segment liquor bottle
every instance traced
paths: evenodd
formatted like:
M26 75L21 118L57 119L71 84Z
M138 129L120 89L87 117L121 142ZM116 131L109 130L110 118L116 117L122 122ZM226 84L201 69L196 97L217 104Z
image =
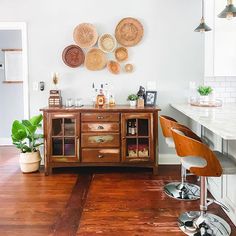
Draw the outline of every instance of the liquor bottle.
M131 135L132 131L131 132L132 127L131 122L130 120L128 123L128 135Z
M131 135L135 135L135 124L136 123L132 122L131 127Z
M97 96L96 103L98 107L103 107L105 103L105 97L103 93L103 85L101 85L101 88L99 94Z

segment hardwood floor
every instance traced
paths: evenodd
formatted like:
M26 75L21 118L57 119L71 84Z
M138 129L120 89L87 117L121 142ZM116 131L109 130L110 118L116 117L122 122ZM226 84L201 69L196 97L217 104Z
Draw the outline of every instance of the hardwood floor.
M140 236L142 235L179 236L184 234L180 231L177 225L177 219L180 213L189 210L199 210L199 201L191 202L184 202L171 199L164 194L162 188L165 183L175 180L179 180L179 167L175 166L160 166L158 176L153 176L151 170L144 169L92 168L88 169L84 168L68 170L59 170L51 176L44 176L43 171L32 174L21 174L18 163L18 153L14 148L2 147L0 149L0 235L23 236L54 235L61 236L114 235L131 235ZM223 217L231 224L232 230L232 236L236 235L236 229L218 205L211 205L208 210Z

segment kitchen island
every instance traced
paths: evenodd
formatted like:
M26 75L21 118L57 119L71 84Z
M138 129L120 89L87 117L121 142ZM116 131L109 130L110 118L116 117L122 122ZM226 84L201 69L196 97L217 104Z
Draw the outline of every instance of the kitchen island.
M212 144L211 148L227 153L235 158L236 158L236 103L230 104L225 104L221 107L202 107L192 106L189 104L171 104L171 107L185 115L198 125L202 128L199 136L206 137ZM208 188L209 190L217 200L221 201L231 210L228 215L236 226L236 184L235 186L236 179L236 175L225 175L221 177L209 177L209 184Z

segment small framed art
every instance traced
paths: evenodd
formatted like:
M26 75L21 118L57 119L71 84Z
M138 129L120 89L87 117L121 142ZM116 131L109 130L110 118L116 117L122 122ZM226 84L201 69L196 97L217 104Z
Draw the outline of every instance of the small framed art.
M145 106L155 106L156 104L157 95L157 91L146 91Z

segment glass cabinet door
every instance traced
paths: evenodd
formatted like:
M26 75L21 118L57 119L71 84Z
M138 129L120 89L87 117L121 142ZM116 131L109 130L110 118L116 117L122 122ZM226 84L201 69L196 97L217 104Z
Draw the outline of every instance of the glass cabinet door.
M122 114L122 148L123 152L122 155L122 159L124 162L147 161L152 161L153 159L152 149L153 145L152 120L152 114L146 113L145 114L139 113L135 114L131 114L125 113L127 114Z
M51 128L52 126L51 135L51 154L53 158L54 161L60 161L64 162L77 161L79 160L79 139L77 134L78 132L78 128L77 128L79 123L78 119L78 115L74 114L76 115L65 115L65 117L62 116L58 117L56 115L52 115L51 118Z

